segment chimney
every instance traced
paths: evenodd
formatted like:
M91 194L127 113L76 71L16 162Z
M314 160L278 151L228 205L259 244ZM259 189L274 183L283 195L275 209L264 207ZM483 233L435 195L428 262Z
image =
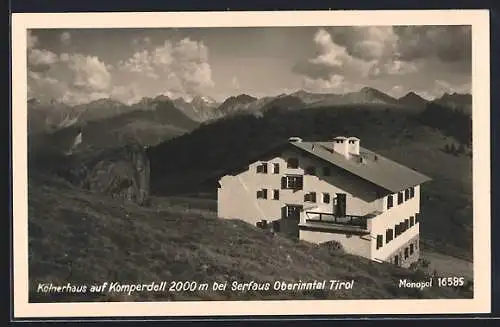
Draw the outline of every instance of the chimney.
M348 149L349 153L356 155L359 155L360 153L360 139L356 137L349 137L348 140Z
M349 152L347 138L342 136L337 136L339 137L335 137L333 141L333 148L334 152L335 152L342 155L347 158L349 158Z

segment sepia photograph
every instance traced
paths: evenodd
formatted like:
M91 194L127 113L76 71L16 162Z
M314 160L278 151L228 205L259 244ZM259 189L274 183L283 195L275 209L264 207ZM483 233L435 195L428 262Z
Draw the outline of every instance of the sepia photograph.
M447 302L450 311L489 307L489 176L477 177L489 170L489 80L477 71L489 72L487 47L482 50L473 18L487 26L488 14L453 19L451 10L448 16L426 22L424 12L405 22L400 13L392 14L393 21L373 16L339 19L313 16L293 25L284 13L259 13L239 22L235 13L221 13L205 27L193 12L178 24L150 16L122 15L112 27L112 14L101 14L92 25L91 15L72 20L71 15L61 20L24 17L16 34L25 38L19 47L19 89L13 96L13 116L19 137L12 147L19 159L13 177L23 196L14 211L14 231L14 254L21 257L13 269L23 288L14 294L30 305L126 304L146 305L158 302L171 315L175 304L212 306L243 313L255 304L287 307L312 312L317 303L328 302L320 311L341 313L356 312L362 303L380 302L389 314L399 304L404 312L439 311L439 303L405 300L464 300L462 307ZM160 22L140 25L140 19Z

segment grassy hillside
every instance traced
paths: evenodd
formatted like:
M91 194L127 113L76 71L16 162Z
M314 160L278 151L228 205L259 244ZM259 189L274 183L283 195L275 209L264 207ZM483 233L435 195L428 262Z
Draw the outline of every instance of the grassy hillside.
M29 187L29 250L30 302L48 301L131 300L220 300L229 299L242 300L300 298L306 299L339 298L437 298L472 297L470 291L439 288L421 290L397 288L400 277L418 280L426 277L420 272L414 272L387 264L381 264L303 242L296 242L266 233L244 222L216 219L212 200L191 201L180 198L168 199L154 198L151 206L147 208L101 196L94 195L73 187L65 182L46 175L31 176ZM299 281L331 279L355 279L353 290L343 291L320 291L289 294L273 292L222 292L201 291L184 293L180 292L137 293L129 297L122 294L86 294L78 296L58 295L47 296L35 291L39 283L65 284L70 282L76 285L117 281L123 283L146 283L154 281L193 280L200 282L223 281Z
M451 155L443 151L444 146L454 141L453 137L444 135L438 128L426 125L413 113L393 107L389 109L384 105L350 106L319 108L295 111L281 110L271 110L262 117L246 116L232 117L202 126L190 133L147 149L151 161L152 193L171 195L184 193L211 192L215 198L217 177L229 167L240 164L246 165L248 159L292 136L299 136L307 140L327 140L337 135L356 136L361 139L361 145L430 176L433 180L422 187L422 237L439 250L469 259L472 255L472 159L465 154Z

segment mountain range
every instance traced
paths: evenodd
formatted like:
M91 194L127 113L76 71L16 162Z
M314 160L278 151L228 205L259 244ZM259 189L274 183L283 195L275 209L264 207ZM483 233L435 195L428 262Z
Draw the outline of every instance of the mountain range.
M100 99L89 103L72 106L56 101L43 103L34 98L28 100L28 108L29 132L49 131L81 123L103 119L134 111L147 111L152 109L160 103L169 103L190 119L197 122L205 122L240 113L264 112L269 109L275 107L286 109L300 109L314 107L335 106L357 104L377 104L401 107L407 109L422 109L427 103L432 102L471 113L472 103L472 98L471 94L446 93L441 97L431 101L426 100L414 92L410 92L399 98L395 98L376 89L367 86L358 91L341 94L331 93L312 93L301 90L288 94L258 98L245 94L229 97L221 103L209 97L196 96L189 101L181 97L173 99L163 95L152 98L145 97L136 103L128 105L112 99Z
M365 87L358 91L341 94L329 93L312 93L301 90L293 93L259 98L244 94L229 97L221 103L209 97L198 96L188 100L181 98L173 99L164 95L160 95L153 98L145 97L135 103L130 105L111 99L106 98L74 106L54 101L43 103L34 98L28 100L28 135L36 135L45 142L47 135L59 141L61 133L73 135L68 142L72 144L80 131L83 131L82 143L105 146L122 144L124 139L137 141L144 145L151 145L181 135L194 129L201 124L206 124L228 116L252 114L259 117L271 110L298 110L328 107L337 107L370 105L370 110L391 108L407 112L420 112L429 104L433 103L465 111L470 114L472 106L472 98L470 94L445 94L440 98L430 101L423 98L414 92L410 92L398 99L371 87ZM38 144L40 140L31 138L31 144ZM63 137L66 143L67 137Z

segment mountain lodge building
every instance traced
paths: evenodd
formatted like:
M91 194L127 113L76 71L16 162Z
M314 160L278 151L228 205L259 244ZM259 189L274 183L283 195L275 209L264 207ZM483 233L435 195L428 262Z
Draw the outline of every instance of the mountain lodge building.
M361 256L380 262L388 262L405 267L419 259L420 185L431 178L361 147L359 138L338 136L327 142L306 142L297 137L292 137L284 144L265 153L245 167L220 178L218 192L218 217L229 219L239 219L261 227L270 226L277 232L302 240L318 244L335 241L341 244L345 252Z

